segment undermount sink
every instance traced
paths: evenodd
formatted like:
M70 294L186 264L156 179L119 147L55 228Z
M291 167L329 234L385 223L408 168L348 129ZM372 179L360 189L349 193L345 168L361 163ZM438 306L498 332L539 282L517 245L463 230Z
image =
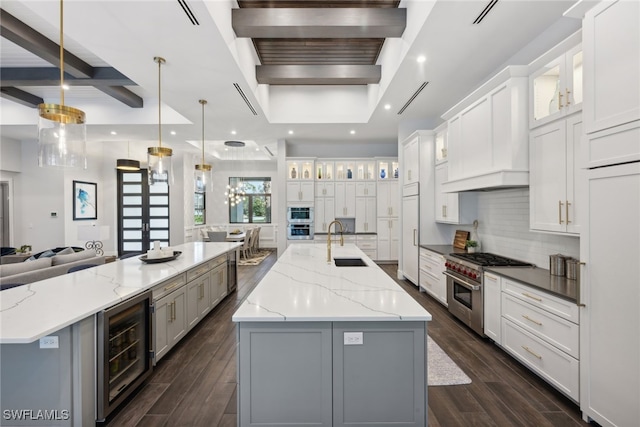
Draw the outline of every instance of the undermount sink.
M360 258L334 258L335 266L338 267L356 267L367 266L367 264Z

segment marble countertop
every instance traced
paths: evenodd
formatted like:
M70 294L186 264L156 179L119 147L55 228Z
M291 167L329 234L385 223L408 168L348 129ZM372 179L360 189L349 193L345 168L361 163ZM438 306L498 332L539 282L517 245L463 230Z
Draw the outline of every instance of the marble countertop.
M504 277L515 280L521 283L541 290L572 302L577 302L577 280L570 280L563 276L557 276L551 275L549 270L535 267L485 267L485 271L489 271Z
M291 244L276 263L236 311L232 318L234 322L321 321L431 321L431 315L362 251L353 244L332 245L332 258L355 257L361 258L367 263L367 267L337 267L333 263L327 263L327 243Z
M447 255L451 253L466 253L465 249L454 248L453 245L431 244L421 244L420 247L443 255Z
M195 242L172 246L173 250L183 252L178 258L168 262L153 264L147 264L134 257L63 275L2 291L0 295L0 343L29 343L139 294L148 289L195 266L241 246L240 242Z

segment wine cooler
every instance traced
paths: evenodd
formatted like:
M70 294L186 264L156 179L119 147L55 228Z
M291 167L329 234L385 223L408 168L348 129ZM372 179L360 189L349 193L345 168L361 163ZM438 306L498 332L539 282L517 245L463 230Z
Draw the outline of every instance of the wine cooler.
M116 407L142 384L152 371L151 307L152 295L150 291L128 300L98 314L97 347L97 419L103 421Z

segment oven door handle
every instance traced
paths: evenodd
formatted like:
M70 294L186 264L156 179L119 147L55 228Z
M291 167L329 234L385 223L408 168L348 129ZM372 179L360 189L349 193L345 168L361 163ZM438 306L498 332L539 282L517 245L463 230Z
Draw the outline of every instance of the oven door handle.
M465 281L445 271L443 274L448 277L455 280L466 288L473 291L477 291L481 289L479 285L475 285Z

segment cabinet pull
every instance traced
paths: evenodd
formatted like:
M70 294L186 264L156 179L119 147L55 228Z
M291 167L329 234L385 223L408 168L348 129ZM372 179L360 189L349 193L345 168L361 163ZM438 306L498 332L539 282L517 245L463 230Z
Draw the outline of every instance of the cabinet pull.
M562 107L562 99L563 95L561 91L559 91L558 102L558 109L561 109Z
M558 212L559 218L559 224L563 224L562 215L562 208L563 204L560 200L559 202L559 208Z
M576 296L576 305L579 307L586 307L586 305L582 303L581 302L581 287L580 280L577 281ZM582 266L586 265L586 263L584 262L580 262L578 263Z
M416 239L417 229L414 229L413 232L413 242L414 246L417 246Z
M566 215L565 214L566 219L566 223L569 224L572 222L569 219L569 207L571 204L570 202L566 201L565 209Z
M567 87L565 91L566 93L565 106L569 106L569 104L571 104L569 95L571 92Z
M526 315L522 315L522 317L531 322L536 324L540 326L542 326L542 323L530 318L530 317Z
M543 300L534 296L530 295L531 294L525 293L523 291L522 295L526 297L530 298L539 302L542 302Z
M537 354L526 346L523 345L522 348L531 354L535 357L540 360L542 359L542 356Z
M167 291L171 289L175 288L175 287L180 285L180 282L176 282L172 284L164 287L163 291Z

